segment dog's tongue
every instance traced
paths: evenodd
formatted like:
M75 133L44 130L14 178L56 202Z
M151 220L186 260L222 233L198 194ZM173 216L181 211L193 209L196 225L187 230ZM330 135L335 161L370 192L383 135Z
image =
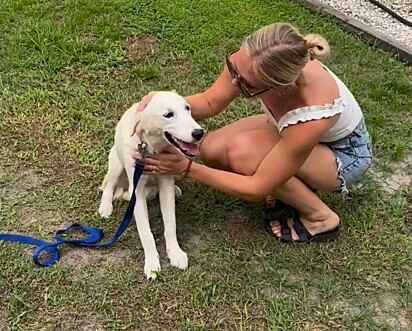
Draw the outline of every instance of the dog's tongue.
M184 142L180 140L178 141L180 148L181 148L186 151L190 153L189 154L196 156L199 154L199 148L198 144Z

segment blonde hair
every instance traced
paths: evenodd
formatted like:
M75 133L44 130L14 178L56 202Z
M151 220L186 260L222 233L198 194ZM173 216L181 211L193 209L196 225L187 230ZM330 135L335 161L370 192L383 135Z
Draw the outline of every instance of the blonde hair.
M247 55L252 58L252 68L257 78L264 84L278 90L286 89L301 81L302 77L301 73L303 68L310 60L323 58L329 54L329 44L322 36L315 34L311 34L304 36L299 33L298 29L291 25L286 23L274 23L258 30L246 38L244 44Z

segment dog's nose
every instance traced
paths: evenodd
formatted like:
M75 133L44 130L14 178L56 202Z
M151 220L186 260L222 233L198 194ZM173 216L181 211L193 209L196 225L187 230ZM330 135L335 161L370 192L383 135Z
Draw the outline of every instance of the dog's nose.
M201 140L204 134L204 131L201 129L194 129L192 132L192 137L197 141Z

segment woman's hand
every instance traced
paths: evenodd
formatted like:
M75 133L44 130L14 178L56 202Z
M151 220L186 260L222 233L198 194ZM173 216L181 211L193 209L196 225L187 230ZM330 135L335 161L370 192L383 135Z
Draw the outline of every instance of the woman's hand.
M185 171L188 165L189 160L185 157L172 146L169 146L163 150L162 153L149 155L145 160L144 174L169 175L182 175Z
M151 92L142 98L138 105L137 110L137 112L139 112L145 109L145 108L152 99L156 93L156 91L151 91Z

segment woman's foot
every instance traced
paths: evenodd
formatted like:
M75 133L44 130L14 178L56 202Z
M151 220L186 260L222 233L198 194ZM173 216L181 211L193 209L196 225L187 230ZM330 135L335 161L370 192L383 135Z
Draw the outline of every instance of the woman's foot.
M329 232L333 232L330 238L332 240L336 239L338 233L337 229L339 224L339 216L331 210L330 212L322 215L315 215L311 217L306 218L301 215L297 215L294 217L287 218L287 227L285 223L283 227L289 228L292 241L302 241L302 233L306 234L305 229L308 233L308 236L311 236L315 242L317 237L324 239L328 239L328 237L324 234L329 234ZM282 226L280 220L274 220L269 223L272 232L278 239L282 239L284 232L282 234ZM305 228L302 230L297 230L300 232L301 236L297 233L296 228L301 229L300 224ZM301 223L299 224L294 224L296 223ZM326 241L328 240L321 240Z

